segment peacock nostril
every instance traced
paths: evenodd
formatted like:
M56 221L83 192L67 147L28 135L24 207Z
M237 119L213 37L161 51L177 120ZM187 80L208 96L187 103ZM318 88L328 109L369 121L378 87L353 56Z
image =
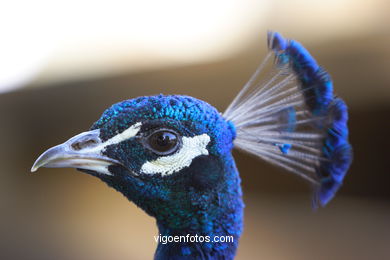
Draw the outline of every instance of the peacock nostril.
M85 139L87 140L83 140L77 141L71 144L71 146L74 150L78 151L83 149L86 148L90 148L98 144L97 140L93 139Z

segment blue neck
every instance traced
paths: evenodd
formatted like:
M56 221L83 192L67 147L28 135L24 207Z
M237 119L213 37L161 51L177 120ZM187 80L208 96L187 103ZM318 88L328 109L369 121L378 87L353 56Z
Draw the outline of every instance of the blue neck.
M121 192L131 201L140 207L148 214L156 218L157 223L161 237L155 255L155 260L178 259L221 259L230 260L234 258L242 230L244 205L242 200L241 181L233 158L230 152L223 155L198 157L192 163L191 167L186 168L176 175L169 176L163 179L156 177L145 182L140 178L132 178L122 166L111 170L117 174L113 176L98 176L109 185ZM165 243L166 236L177 236L182 237L180 242L171 242ZM209 238L209 242L195 241L190 239L190 236ZM215 242L214 238L219 238L222 236L231 242ZM177 189L172 193L172 186Z
M238 244L242 229L243 221L243 206L240 179L233 159L229 158L227 161L224 184L220 190L200 196L195 196L198 207L197 212L191 224L185 227L177 228L171 228L169 224L162 220L157 219L157 223L159 231L158 246L155 255L155 260L178 259L222 259L229 260L234 258ZM230 239L230 242L215 242L216 239L220 240L222 235L224 239ZM175 239L175 235L178 242L168 242L167 239ZM210 241L200 242L203 238Z

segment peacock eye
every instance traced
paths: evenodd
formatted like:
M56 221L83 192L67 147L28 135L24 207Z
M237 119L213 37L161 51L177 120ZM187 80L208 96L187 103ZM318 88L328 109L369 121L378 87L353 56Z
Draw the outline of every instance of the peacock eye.
M179 145L179 138L177 134L172 131L166 130L158 130L147 137L147 143L150 149L154 152L160 155L166 155L174 153L178 149Z

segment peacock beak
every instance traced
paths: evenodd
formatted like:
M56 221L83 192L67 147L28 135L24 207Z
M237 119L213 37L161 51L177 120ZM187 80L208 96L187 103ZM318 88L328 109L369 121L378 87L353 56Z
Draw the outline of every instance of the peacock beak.
M106 156L102 153L105 148L105 143L103 143L99 136L101 130L97 129L90 131L81 133L71 138L67 141L59 145L53 147L45 151L44 153L40 155L31 168L31 172L35 172L39 167L56 168L76 168L95 171L103 174L112 175L108 170L108 166L121 164L120 162Z

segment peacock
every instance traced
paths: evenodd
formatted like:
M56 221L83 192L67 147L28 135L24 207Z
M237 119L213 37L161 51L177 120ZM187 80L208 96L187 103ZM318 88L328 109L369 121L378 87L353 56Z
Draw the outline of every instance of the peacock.
M77 135L62 144L50 148L37 159L32 167L32 173L41 167L72 167L100 179L156 219L160 237L176 237L175 241L168 243L159 242L154 256L155 260L166 259L234 259L243 227L243 203L240 177L232 153L233 148L247 152L297 175L308 181L313 190L312 203L314 208L326 206L340 187L352 161L352 149L348 140L347 107L343 100L334 95L331 77L299 42L285 38L277 32L268 32L268 54L257 70L223 113L204 101L185 95L166 95L144 96L119 102L107 109L88 131ZM230 241L222 241L221 237L230 237Z

